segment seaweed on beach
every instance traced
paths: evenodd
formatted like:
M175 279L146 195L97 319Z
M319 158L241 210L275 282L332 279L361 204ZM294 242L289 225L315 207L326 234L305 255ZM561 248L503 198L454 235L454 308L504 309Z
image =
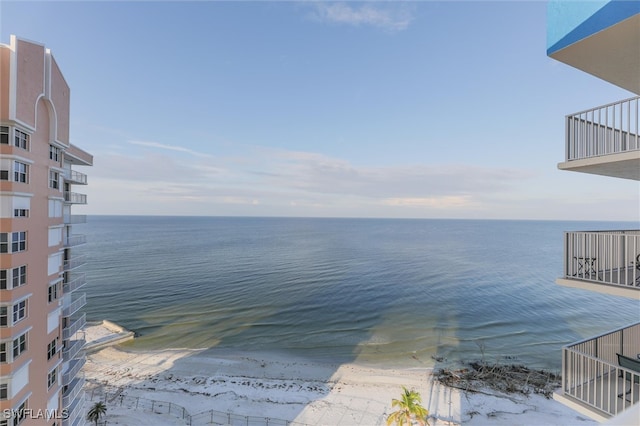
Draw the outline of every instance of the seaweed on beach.
M532 393L541 395L550 400L555 389L561 385L560 376L551 372L542 370L534 370L522 365L510 364L506 365L500 364L487 364L483 362L471 362L459 369L450 369L446 368L435 370L434 375L435 379L446 386L476 393L482 393L482 389L487 388L507 394L521 394L527 396Z

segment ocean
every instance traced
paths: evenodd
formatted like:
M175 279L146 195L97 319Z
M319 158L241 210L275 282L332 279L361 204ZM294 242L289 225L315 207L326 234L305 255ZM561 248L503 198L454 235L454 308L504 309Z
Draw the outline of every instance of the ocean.
M73 230L87 235L88 243L76 251L86 254L87 300L87 320L109 319L137 333L138 337L127 346L133 350L169 348L211 348L222 352L275 353L328 362L350 362L389 367L432 366L479 359L520 363L536 368L559 370L562 345L639 320L638 301L561 287L553 281L562 274L564 230L637 229L637 223L485 220L437 220L114 216L89 216L87 225L76 225Z

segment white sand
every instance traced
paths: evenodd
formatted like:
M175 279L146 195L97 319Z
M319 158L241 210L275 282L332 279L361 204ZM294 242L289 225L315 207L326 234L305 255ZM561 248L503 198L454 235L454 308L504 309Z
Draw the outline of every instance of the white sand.
M140 352L129 352L115 348L107 348L88 356L83 370L88 383L85 410L105 391L118 392L115 397L109 398L107 416L109 424L137 425L186 424L180 417L181 410L194 416L192 424L206 424L209 414L197 415L211 410L243 416L266 417L313 425L365 425L384 424L387 414L392 411L391 400L400 396L403 386L421 393L424 406L430 411L430 425L468 424L517 425L585 425L596 424L563 405L540 396L520 397L509 395L466 393L445 387L432 380L430 369L379 369L352 364L330 365L273 355L262 357L224 354L213 350L203 351L178 349ZM95 326L86 328L87 340L104 335L104 330L92 330ZM166 414L168 406L173 415ZM164 401L158 404L149 400Z

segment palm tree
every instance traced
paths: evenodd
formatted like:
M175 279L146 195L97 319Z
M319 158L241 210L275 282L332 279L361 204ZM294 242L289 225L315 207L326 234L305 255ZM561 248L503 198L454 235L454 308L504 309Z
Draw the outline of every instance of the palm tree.
M395 422L399 426L411 426L414 419L421 425L429 425L427 420L428 412L421 404L421 395L416 391L410 391L403 386L403 392L401 400L395 399L392 400L392 407L397 407L399 408L387 417L387 425L390 425Z
M94 422L96 426L98 425L98 422L103 415L105 415L107 408L103 402L99 401L92 406L87 415L87 420Z

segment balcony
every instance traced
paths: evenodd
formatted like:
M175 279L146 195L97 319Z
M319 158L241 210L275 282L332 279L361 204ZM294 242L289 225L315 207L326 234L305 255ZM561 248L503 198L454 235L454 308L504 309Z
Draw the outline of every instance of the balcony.
M81 394L83 385L85 381L83 377L76 377L68 386L66 390L63 394L62 401L62 406L66 408L69 407L72 402Z
M75 235L71 235L64 238L64 246L68 248L84 244L86 243L86 236L81 234L73 234Z
M87 183L87 175L74 170L69 169L65 169L64 175L65 181L66 181L73 184L77 184L86 185Z
M640 230L623 230L619 231L564 232L564 276L556 280L558 284L576 288L581 288L608 294L640 299Z
M70 324L62 330L62 336L63 340L69 340L74 334L82 329L86 324L86 314L82 314L78 319L72 320Z
M74 314L86 304L86 294L82 294L80 297L73 301L67 306L64 306L63 309L62 316L64 317L68 317Z
M87 196L84 194L77 193L68 191L64 191L64 199L67 204L87 204Z
M85 264L86 264L86 259L84 255L79 255L81 256L74 256L70 259L64 260L63 265L63 271L67 272L77 268Z
M62 420L62 426L82 426L86 424L82 411L83 403L83 397L78 397L67 407L67 411L68 417Z
M640 351L640 322L636 324L572 344L563 348L562 357L562 394L556 394L555 398L573 407L597 420L602 421L619 414L640 401L640 373L618 366L617 353L636 359Z
M640 180L640 131L639 127L640 119L640 97L636 97L617 102L566 116L566 145L565 162L557 165L561 169L635 180Z
M67 225L78 224L83 224L87 222L87 215L79 215L65 214L63 217L63 223Z
M71 279L63 284L63 289L64 293L69 293L74 291L80 288L86 284L86 275L83 273L79 274L75 274Z
M69 362L67 371L64 372L62 377L63 381L63 385L71 383L74 378L75 378L82 368L86 362L85 358L79 358L73 360Z
M79 354L80 354L86 343L84 339L69 341L69 345L63 350L62 355L64 362L68 362L73 359Z

